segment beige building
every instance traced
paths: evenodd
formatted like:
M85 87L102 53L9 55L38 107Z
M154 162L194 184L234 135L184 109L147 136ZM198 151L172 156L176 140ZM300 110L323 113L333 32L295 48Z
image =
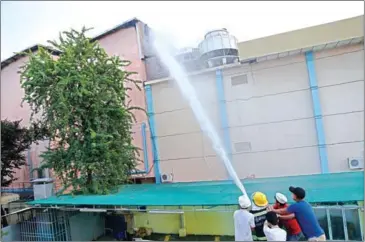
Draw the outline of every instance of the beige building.
M274 177L346 171L363 168L364 124L364 36L363 16L348 19L249 41L238 43L239 62L233 60L231 64L224 65L208 63L209 68L193 71L189 76L191 82L195 87L206 111L222 140L225 147L240 178L249 176L262 177ZM191 181L228 179L223 163L212 148L210 141L202 132L186 100L182 97L178 88L171 78L147 74L146 90L151 92L147 99L154 131L154 146L157 147L154 156L158 161L162 175L165 174L166 181ZM226 51L224 55L232 57L234 52ZM361 161L350 164L349 159ZM219 33L224 40L227 33ZM205 48L203 42L199 48ZM228 63L226 58L222 63Z

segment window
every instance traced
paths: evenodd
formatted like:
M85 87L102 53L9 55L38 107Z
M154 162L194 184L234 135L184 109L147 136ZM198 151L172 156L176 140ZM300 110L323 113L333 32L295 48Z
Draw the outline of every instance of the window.
M343 240L362 241L362 234L360 220L360 208L356 206L349 207L343 206L324 206L322 203L322 206L318 204L319 207L314 206L314 211L317 217L318 221L320 225L323 229L325 233L328 240Z
M359 213L358 209L347 209L349 210L345 210L346 224L347 222L348 239L351 240L362 241L361 228L360 222Z
M319 209L314 209L314 211L317 217L319 223L321 227L324 231L327 239L329 239L329 228L328 224L327 215L326 209L322 209L323 208Z

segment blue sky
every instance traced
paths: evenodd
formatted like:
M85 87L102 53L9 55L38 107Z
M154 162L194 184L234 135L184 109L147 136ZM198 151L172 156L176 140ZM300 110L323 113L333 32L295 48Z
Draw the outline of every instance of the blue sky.
M169 35L176 47L191 46L196 46L208 30L225 27L241 41L252 39L287 31L334 21L364 14L364 1L342 1L280 2L269 2L229 1L213 2L205 1L173 2L111 1L79 1L41 1L37 2L27 1L7 1L1 3L1 60L36 43L45 43L50 39L56 39L59 32L72 28L80 29L83 25L95 28L89 35L94 35L111 28L131 18L136 17L143 21L156 30Z

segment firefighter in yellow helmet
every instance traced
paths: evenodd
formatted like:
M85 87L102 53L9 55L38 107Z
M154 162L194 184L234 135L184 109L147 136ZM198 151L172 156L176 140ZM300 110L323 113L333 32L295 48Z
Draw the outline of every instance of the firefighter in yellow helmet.
M263 230L264 224L265 223L268 204L267 196L263 193L258 191L254 193L253 193L251 197L253 203L252 204L252 208L250 212L254 215L255 225L255 233L254 240L262 241L266 241L266 237Z

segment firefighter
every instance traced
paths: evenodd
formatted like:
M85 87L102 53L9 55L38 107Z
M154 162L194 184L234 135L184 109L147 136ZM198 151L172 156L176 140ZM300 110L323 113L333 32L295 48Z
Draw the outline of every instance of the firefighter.
M254 193L253 193L251 197L252 201L252 208L250 212L254 215L255 225L255 233L254 240L261 241L266 241L266 237L263 228L264 228L264 224L266 220L266 216L268 204L267 196L263 193L258 191Z

